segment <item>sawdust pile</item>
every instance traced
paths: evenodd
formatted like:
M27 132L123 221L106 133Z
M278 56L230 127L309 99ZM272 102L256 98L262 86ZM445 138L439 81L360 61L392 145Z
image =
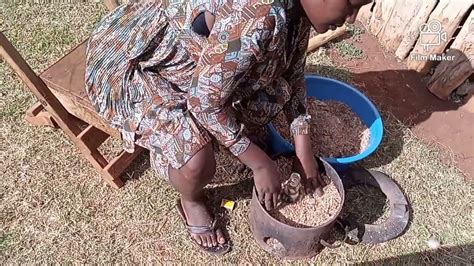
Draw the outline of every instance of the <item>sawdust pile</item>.
M338 210L342 204L341 198L338 191L333 182L330 181L329 178L325 177L326 185L323 189L325 194L321 197L314 196L316 197L305 196L294 204L287 204L282 207L269 212L274 218L288 225L300 228L309 227L315 227L323 224L337 215Z
M365 150L368 146L370 138L370 131L362 122L356 114L352 112L350 108L341 102L331 101L323 101L317 100L312 97L308 97L308 113L312 116L311 125L311 137L313 145L313 151L315 155L323 157L343 157L355 155ZM284 114L280 113L272 122L284 138L293 142L290 132L289 125Z

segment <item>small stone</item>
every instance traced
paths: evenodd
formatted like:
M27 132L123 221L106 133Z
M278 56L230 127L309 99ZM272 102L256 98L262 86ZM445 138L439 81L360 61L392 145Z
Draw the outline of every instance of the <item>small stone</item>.
M441 244L436 238L432 237L427 240L427 244L430 249L437 250L441 245Z

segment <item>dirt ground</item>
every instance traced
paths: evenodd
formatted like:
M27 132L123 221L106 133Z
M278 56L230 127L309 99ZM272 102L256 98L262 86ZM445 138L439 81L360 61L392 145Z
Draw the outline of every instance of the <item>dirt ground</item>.
M447 101L441 101L433 95L426 89L425 78L414 71L407 70L405 64L396 59L393 54L385 51L378 43L375 37L366 32L360 35L360 41L346 40L363 50L365 57L360 59L354 58L347 60L341 57L334 48L330 55L337 64L344 67L352 73L352 82L372 99L378 106L382 106L393 114L406 125L410 127L416 134L427 143L435 143L441 148L446 150L445 159L453 159L469 180L474 179L474 111L463 107L467 100L458 104Z

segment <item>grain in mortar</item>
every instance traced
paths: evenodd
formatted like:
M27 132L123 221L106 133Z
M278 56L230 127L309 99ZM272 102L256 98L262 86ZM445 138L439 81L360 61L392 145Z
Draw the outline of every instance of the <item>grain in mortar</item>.
M323 224L337 215L338 210L342 204L340 195L333 182L329 181L329 178L325 177L326 185L323 189L325 194L321 197L314 196L316 197L305 196L297 202L292 204L287 204L282 207L269 212L274 218L288 225L300 228L309 227L315 227Z

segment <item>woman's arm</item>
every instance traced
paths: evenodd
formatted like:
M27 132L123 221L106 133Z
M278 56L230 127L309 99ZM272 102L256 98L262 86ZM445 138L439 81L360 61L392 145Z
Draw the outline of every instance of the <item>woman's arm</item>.
M294 167L305 177L307 190L311 192L315 190L318 195L322 195L322 189L323 184L320 176L317 162L312 149L312 144L310 134L310 116L307 112L307 95L304 72L306 61L306 53L309 37L310 26L303 19L299 25L298 48L294 55L290 69L286 72L284 76L292 88L292 99L285 105L284 110L286 116L289 121L292 135L294 138L297 160Z

